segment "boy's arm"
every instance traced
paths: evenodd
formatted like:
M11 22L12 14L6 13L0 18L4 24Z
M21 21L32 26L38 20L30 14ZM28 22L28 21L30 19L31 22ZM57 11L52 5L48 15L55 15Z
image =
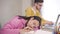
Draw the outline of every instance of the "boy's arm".
M28 7L25 11L25 16L29 16L27 17L32 16L32 10L29 8Z

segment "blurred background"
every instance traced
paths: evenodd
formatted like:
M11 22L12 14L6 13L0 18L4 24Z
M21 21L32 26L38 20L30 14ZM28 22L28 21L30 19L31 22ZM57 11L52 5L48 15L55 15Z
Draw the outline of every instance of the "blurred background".
M19 15L24 16L25 14L25 9L33 4L34 0L0 0L0 28L3 27L4 24L8 22L7 21L11 19L13 17L17 15ZM56 22L56 20L59 13L60 15L60 0L44 0L43 6L41 10L42 17L46 20Z

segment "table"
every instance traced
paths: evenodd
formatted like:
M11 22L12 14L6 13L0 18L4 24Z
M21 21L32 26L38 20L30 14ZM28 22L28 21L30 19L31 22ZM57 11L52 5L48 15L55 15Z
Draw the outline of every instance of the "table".
M41 29L40 30L34 31L32 31L24 33L25 34L53 34L53 31L49 31Z
M49 31L41 29L39 30L38 30L34 33L37 34L53 34L53 31Z

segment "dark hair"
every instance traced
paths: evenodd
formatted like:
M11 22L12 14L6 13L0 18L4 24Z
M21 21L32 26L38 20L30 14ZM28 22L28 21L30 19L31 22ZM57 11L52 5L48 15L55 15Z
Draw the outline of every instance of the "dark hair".
M31 16L27 18L29 19L28 20L25 25L26 27L28 22L29 22L30 18L34 17L33 18L35 19L32 20L36 20L40 22L39 23L38 29L40 29L41 23L41 18L37 16Z
M17 19L22 19L22 18L26 20L29 19L25 16L20 16L18 15L19 18Z
M34 3L43 3L43 0L34 0Z

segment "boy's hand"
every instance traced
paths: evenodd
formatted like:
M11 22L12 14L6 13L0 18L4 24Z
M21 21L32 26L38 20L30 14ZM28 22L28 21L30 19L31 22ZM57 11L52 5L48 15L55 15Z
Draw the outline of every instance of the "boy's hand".
M46 24L53 25L53 22L51 21L46 21Z

